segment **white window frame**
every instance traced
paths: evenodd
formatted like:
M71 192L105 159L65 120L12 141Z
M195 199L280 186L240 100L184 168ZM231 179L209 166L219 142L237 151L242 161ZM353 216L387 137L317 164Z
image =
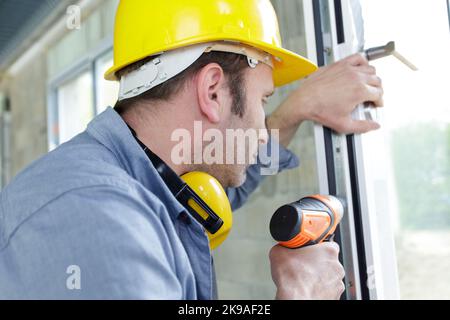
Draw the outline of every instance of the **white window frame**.
M398 276L393 232L389 223L382 224L382 216L376 214L374 203L370 199L367 192L372 192L367 189L364 166L363 150L364 146L360 135L347 136L333 134L333 151L335 158L341 156L345 193L344 192L348 207L347 221L343 221L341 228L350 242L350 249L352 254L357 253L359 257L353 257L353 262L355 266L359 265L356 260L363 260L367 270L360 270L360 291L354 298L359 299L363 298L372 300L387 299L399 299L399 291ZM332 44L329 49L335 62L359 51L360 44L358 42L353 11L358 0L326 0L330 8L330 16L332 35ZM338 34L335 11L335 4L340 2L342 7L342 18L345 42L338 44ZM356 119L365 119L360 105L354 115ZM362 235L358 240L365 243L356 243L356 231L357 227ZM359 215L359 225L356 220L356 211ZM363 245L363 250L357 250L358 246ZM368 296L364 296L364 292L368 292ZM384 224L383 228L377 227ZM338 156L337 147L340 151Z
M314 132L316 148L316 161L320 193L336 195L345 199L347 204L346 208L346 212L338 230L336 240L340 244L341 248L340 259L344 266L346 273L345 281L346 291L342 298L348 300L359 300L363 298L360 271L360 262L358 256L355 226L355 222L353 218L353 203L351 195L350 185L349 162L347 157L341 157L342 162L341 166L344 170L341 180L345 190L340 192L332 185L337 183L333 177L335 174L334 164L330 165L329 153L330 141L327 142L326 135L331 130L325 129L322 125L314 124ZM334 15L323 17L320 9L321 5L320 1L314 0L303 0L307 42L308 54L308 58L317 64L327 63L328 59L325 55L329 55L336 37L334 28L335 24L333 16ZM323 19L328 19L332 27L331 34L324 34L322 26L324 21ZM340 143L338 147L335 142L334 150L340 148L340 154L347 155L346 143ZM329 7L330 13L335 11L331 0L325 0ZM339 141L345 142L345 137L336 137L333 139ZM335 163L337 159L333 159L330 163Z

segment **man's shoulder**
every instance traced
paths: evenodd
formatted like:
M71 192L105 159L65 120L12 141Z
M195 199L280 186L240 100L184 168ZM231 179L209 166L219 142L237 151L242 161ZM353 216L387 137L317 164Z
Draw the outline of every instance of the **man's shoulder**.
M36 161L15 177L13 181L0 193L1 221L0 231L3 235L8 234L32 216L59 205L61 210L69 211L75 208L82 210L81 206L88 206L93 211L97 205L98 211L114 203L116 209L129 212L126 208L132 206L141 206L140 211L147 211L156 208L161 208L157 197L142 188L139 183L122 168L111 152L102 146L91 143L79 143L75 142L66 144ZM142 198L144 193L146 199Z
M180 287L175 275L176 267L172 241L166 241L176 239L154 210L121 186L97 185L68 191L44 206L10 231L6 240L0 247L14 264L22 265L20 270L13 270L3 264L9 274L28 278L22 285L8 281L9 287L33 298L37 296L79 298L128 298L133 297L146 298L169 294L176 298L180 297ZM69 291L64 287L67 267L74 264L79 267L83 275L83 291ZM40 263L33 267L32 261ZM8 294L13 293L11 288Z
M99 185L110 185L125 188L131 178L120 165L114 155L101 145L94 143L80 143L75 139L59 147L35 161L18 174L4 190L4 193L8 196L10 203L12 202L29 199L35 203L42 201L50 201L60 195L73 190L92 187Z

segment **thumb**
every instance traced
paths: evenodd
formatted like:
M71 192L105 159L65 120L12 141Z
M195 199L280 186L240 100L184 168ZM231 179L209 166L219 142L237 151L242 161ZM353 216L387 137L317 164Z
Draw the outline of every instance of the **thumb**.
M350 131L351 133L360 134L369 132L375 130L379 129L381 127L380 124L374 121L366 120L352 120L351 126L350 127Z

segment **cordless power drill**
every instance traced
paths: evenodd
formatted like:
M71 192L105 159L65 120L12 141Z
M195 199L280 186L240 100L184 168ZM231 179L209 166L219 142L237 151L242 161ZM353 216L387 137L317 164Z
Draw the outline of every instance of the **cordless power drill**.
M282 206L273 215L270 222L270 231L273 238L281 245L288 248L298 248L320 243L329 240L343 216L344 210L344 205L339 199L333 196L313 195L301 199L296 202Z

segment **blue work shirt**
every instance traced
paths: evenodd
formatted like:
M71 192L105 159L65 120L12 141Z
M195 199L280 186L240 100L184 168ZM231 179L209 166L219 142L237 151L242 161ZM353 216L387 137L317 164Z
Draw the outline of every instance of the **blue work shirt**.
M88 124L87 130L36 161L18 175L0 194L0 299L213 299L213 273L208 239L202 226L189 216L187 212L171 193L144 152L135 140L125 122L111 107ZM247 180L241 188L227 190L233 209L241 206L263 178L259 173L259 165L253 165L248 170ZM299 160L290 152L280 146L280 170L297 166Z

